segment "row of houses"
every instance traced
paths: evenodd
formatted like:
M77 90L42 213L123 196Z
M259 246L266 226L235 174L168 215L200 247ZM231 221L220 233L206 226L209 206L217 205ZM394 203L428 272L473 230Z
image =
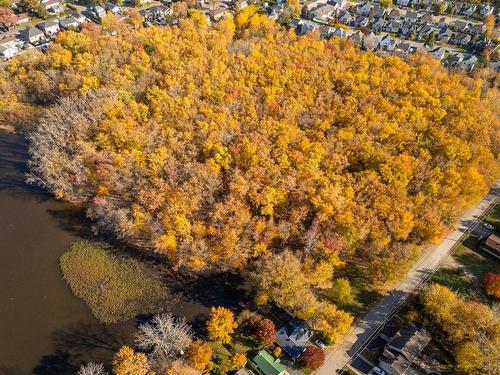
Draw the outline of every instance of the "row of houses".
M18 34L0 39L0 56L4 58L10 58L18 54L24 50L32 48L37 48L42 49L46 47L48 42L54 39L57 34L62 30L77 29L87 20L85 16L75 11L71 11L69 16L62 19L49 20L39 23L34 27L30 27L20 30Z
M409 7L416 9L427 10L427 11L439 9L440 13L446 13L452 15L462 15L468 17L472 17L483 18L488 15L494 14L495 10L494 6L490 4L482 4L462 2L453 1L431 0L395 0L394 4L404 8Z

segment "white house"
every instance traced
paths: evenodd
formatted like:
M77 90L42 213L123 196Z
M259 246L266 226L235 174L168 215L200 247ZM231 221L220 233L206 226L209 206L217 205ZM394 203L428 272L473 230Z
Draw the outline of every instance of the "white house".
M493 14L494 10L494 7L491 5L487 4L482 7L480 11L480 15L483 17L487 16L485 15Z
M369 16L370 13L373 7L371 3L367 2L365 2L363 3L358 5L356 9L357 13L364 16Z
M66 29L75 29L79 27L81 25L80 24L75 17L71 16L68 17L60 20L59 23L61 28Z
M329 17L335 12L335 8L333 5L329 4L323 4L313 9L309 12L309 17L312 19L325 20Z
M438 47L431 51L430 52L433 58L438 60L441 61L444 57L446 52L447 51L443 48Z
M474 68L475 64L478 62L478 58L474 55L469 55L461 61L460 66L470 71Z
M4 45L0 45L0 56L7 59L12 57L16 55L18 53L18 49L17 47L13 45L9 45L5 46Z
M298 33L302 35L315 30L319 28L319 27L317 24L310 21L301 19L298 23L297 25L297 29Z
M43 3L43 4L48 12L50 13L57 14L61 13L64 9L64 8L60 2L59 0L49 0L44 2Z
M391 52L395 50L397 44L395 39L393 38L388 34L387 34L380 40L379 47L382 49Z
M34 27L33 27L22 30L20 33L22 39L29 43L30 43L34 45L41 44L47 41L47 40L44 33L39 29Z
M39 29L44 32L47 37L51 38L55 36L60 30L59 22L55 20L47 20L35 26Z

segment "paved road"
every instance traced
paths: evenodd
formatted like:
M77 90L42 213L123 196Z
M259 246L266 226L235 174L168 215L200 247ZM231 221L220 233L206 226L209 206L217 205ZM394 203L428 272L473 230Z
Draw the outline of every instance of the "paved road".
M482 201L470 209L463 215L454 232L450 233L440 244L433 247L423 255L415 266L409 272L407 277L394 289L365 314L364 318L358 319L336 350L329 355L325 363L314 375L334 375L348 363L353 356L357 355L367 340L374 334L384 321L395 309L401 303L413 292L419 290L423 282L441 263L449 254L451 250L460 240L463 234L468 231L474 229L480 217L500 195L500 180Z

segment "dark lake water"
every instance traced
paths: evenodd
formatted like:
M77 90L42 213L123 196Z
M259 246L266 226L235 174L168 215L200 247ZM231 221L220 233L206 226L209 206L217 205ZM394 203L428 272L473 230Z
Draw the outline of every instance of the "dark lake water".
M24 184L26 165L26 142L21 135L0 131L0 375L26 375L30 374L49 375L72 373L82 360L108 360L116 348L130 341L134 322L106 327L96 321L82 301L73 296L61 277L58 260L71 242L79 239L76 223L69 230L66 218L68 207L55 201L38 189Z
M27 143L21 134L10 134L0 130L0 375L72 375L83 362L92 361L109 363L113 354L120 346L133 343L133 332L137 323L133 321L107 326L99 324L82 301L73 295L63 280L59 266L59 258L73 241L82 239L88 231L89 224L82 215L64 203L56 201L40 189L25 184ZM199 331L202 326L211 305L224 305L239 309L238 303L242 294L236 290L234 279L219 275L211 278L198 278L172 288L176 292L182 292L176 305L170 308L175 314L186 317Z

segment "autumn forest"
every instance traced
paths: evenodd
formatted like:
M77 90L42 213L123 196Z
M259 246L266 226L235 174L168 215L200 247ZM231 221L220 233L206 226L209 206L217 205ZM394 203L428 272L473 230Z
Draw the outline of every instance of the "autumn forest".
M30 182L43 187L59 198L82 206L99 231L144 251L161 254L169 268L188 272L231 271L242 273L257 304L274 300L310 322L332 340L348 328L353 318L325 299L323 291L332 289L332 275L342 266L353 262L363 265L364 278L380 287L401 277L425 245L439 242L464 208L480 200L500 174L500 132L497 83L450 72L429 57L417 54L408 61L359 51L346 39L321 40L316 32L300 38L265 17L246 11L209 27L205 18L193 11L188 19L181 20L177 26L144 28L136 16L123 23L109 16L101 26L89 24L80 32L62 32L46 54L30 51L10 61L0 81L2 121L33 126L30 136Z

